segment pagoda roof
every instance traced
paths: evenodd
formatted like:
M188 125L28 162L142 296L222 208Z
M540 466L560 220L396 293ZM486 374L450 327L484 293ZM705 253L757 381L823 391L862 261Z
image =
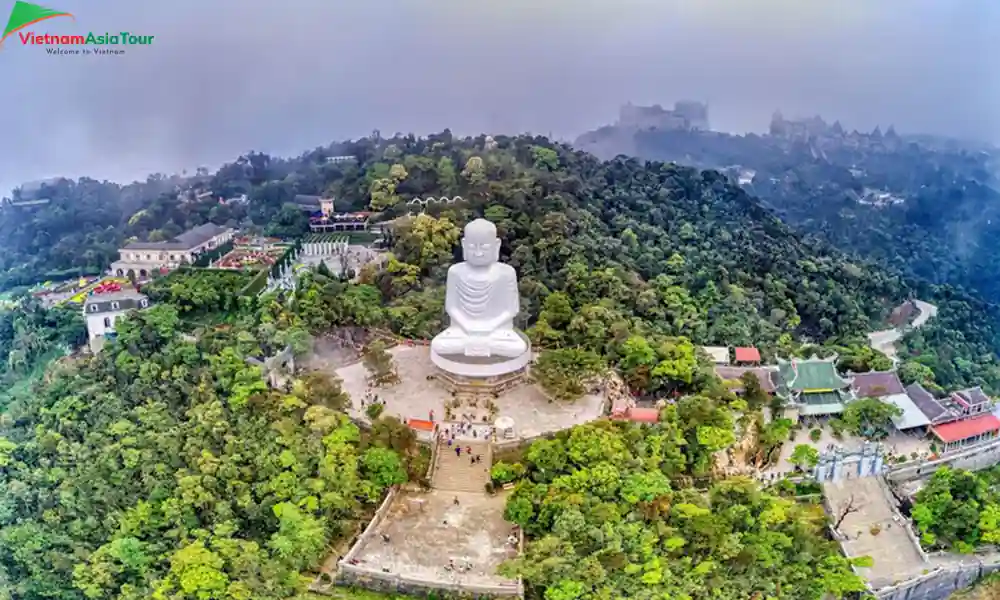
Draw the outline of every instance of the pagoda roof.
M851 380L842 378L836 371L836 356L829 359L812 358L806 359L793 358L789 361L778 359L779 373L787 390L795 392L816 392L842 390L851 386Z

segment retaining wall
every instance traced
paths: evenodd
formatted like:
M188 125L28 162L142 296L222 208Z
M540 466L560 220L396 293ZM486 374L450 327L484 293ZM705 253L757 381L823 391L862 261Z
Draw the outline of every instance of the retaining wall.
M889 484L881 475L878 479L879 488L896 521L901 524L910 542L915 548L924 563L929 563L929 558L919 541L914 530L914 526L911 521L902 515L899 510L899 503L889 488Z
M373 517L363 532L353 544L348 552L341 560L339 566L342 571L347 562L355 558L359 550L372 536L377 526L385 517L392 503L398 494L399 490L398 486L393 486L389 491Z
M548 432L528 437L520 437L513 439L503 439L494 441L493 446L496 451L503 451L513 449L520 447L526 447L535 441L542 439L553 439L557 432Z
M1000 562L995 561L985 562L970 558L971 563L939 568L919 577L904 582L897 585L884 588L877 591L876 595L879 600L944 600L948 598L954 593L972 585L981 578L1000 569Z
M901 465L890 469L886 476L890 482L904 482L929 476L938 468L945 466L970 470L974 471L991 467L1000 462L1000 440L956 452L935 460Z
M340 585L360 587L366 589L386 593L399 593L422 597L444 593L459 596L467 596L493 598L523 597L523 584L513 583L505 585L480 585L456 581L424 580L388 573L358 565L345 564L341 562L337 580Z

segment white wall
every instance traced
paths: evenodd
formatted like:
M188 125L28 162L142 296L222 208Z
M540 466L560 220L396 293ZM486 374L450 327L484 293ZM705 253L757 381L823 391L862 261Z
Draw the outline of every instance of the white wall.
M86 322L88 333L88 338L92 340L97 337L101 336L110 331L114 331L114 327L116 320L124 315L129 311L118 311L114 312L105 312L93 314L86 314ZM110 324L110 328L106 323L105 318Z

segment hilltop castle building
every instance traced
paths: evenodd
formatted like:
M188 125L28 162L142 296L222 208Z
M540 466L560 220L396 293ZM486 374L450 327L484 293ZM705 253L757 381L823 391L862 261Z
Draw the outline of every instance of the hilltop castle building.
M675 102L674 110L667 110L658 104L651 106L636 106L630 102L620 108L618 126L632 129L647 130L709 130L708 109L707 104L685 100Z

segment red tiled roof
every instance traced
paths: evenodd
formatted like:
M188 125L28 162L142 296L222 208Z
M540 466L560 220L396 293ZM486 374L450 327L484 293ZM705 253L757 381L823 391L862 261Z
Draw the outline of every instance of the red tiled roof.
M973 418L934 426L932 430L936 437L942 441L948 443L963 440L987 432L1000 430L1000 419L990 413Z
M428 420L416 419L412 419L408 419L407 423L409 427L415 430L424 431L434 431L434 422Z
M627 416L628 420L635 422L648 423L655 423L659 421L659 410L655 408L632 407L628 412Z
M735 350L735 362L760 362L761 356L757 348L751 347L737 347Z

